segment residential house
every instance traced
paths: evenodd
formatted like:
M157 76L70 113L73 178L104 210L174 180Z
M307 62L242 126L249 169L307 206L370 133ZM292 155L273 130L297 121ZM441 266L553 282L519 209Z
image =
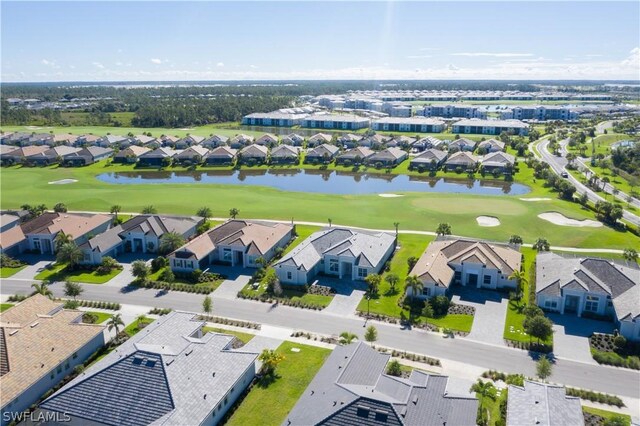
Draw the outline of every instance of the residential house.
M477 167L480 158L476 156L467 151L459 151L450 155L444 164L444 168L449 171L456 170L475 170Z
M291 134L284 136L281 141L283 145L284 144L295 146L302 146L304 143L304 137L298 134L292 133Z
M252 144L240 150L238 155L239 157L239 161L243 164L253 165L256 164L263 164L267 162L268 154L268 148L265 146L254 144Z
M54 301L40 294L35 294L4 312L0 313L0 386L2 392L0 425L11 424L11 416L21 414L40 399L45 393L55 386L77 366L85 361L105 343L104 325L81 323L83 312L63 309L63 303Z
M100 138L100 136L89 134L85 134L87 135L82 135L77 138L75 142L74 146L84 147L91 146L95 146Z
M161 146L166 147L175 147L175 145L180 139L180 138L176 136L166 135L162 135L160 138Z
M79 152L80 148L73 147L61 145L46 150L42 152L30 155L26 158L26 162L31 165L42 166L46 166L54 164L60 163L66 155L68 155Z
M198 269L205 270L210 264L219 263L247 268L258 268L256 261L260 257L269 262L275 255L277 250L286 246L293 236L293 226L277 223L267 223L234 219L226 222L191 240L168 256L170 268L176 272L188 272Z
M200 164L209 152L209 149L199 145L193 145L186 149L181 152L174 157L174 161L182 165Z
M9 227L0 232L0 253L5 254L11 257L14 257L18 255L28 248L28 243L21 226L17 226ZM2 214L3 217L8 215Z
M457 394L449 388L450 378L413 369L408 377L396 377L384 374L391 355L379 352L363 342L342 346L336 346L289 414L283 424L293 426L328 425L356 425L360 426L407 425L415 426L438 425L472 426L476 424L478 401L467 393Z
M431 148L426 150L419 155L411 159L409 167L410 170L436 170L443 164L447 157L447 153L438 149Z
M243 134L238 134L229 140L229 146L234 149L241 149L253 143L254 141L254 137Z
M50 147L55 145L54 135L47 133L43 133L41 134L34 134L30 136L27 140L22 140L21 143L22 146L31 146L35 145L37 146L46 145Z
M156 138L152 136L148 136L143 134L141 135L135 135L133 139L135 144L139 146L145 146L153 142L154 142L158 143L157 138Z
M360 146L367 147L373 149L379 149L385 146L385 144L391 139L387 137L379 134L375 134L361 139L356 143Z
M146 153L151 152L150 148L133 145L131 145L115 154L113 158L113 163L118 163L135 164L138 160L140 156Z
M515 157L512 155L501 151L490 153L481 157L480 162L481 167L487 172L506 173L512 173L515 165Z
M348 150L341 154L336 158L336 164L340 164L344 165L345 163L353 165L359 165L368 162L369 158L375 154L376 152L367 147L357 147L352 149Z
M376 166L380 165L386 167L393 167L401 163L408 158L408 153L402 149L390 147L376 153L369 158L368 162Z
M360 135L353 134L350 133L339 136L336 143L346 149L351 149L359 145L362 140L362 146L371 146L368 140L370 138L364 138Z
M200 136L192 135L188 135L176 141L173 145L174 149L184 150L192 146L200 144L205 138Z
M138 158L138 166L143 167L158 167L167 166L171 165L174 157L182 151L175 150L168 147L162 147L142 154Z
M64 166L84 166L92 164L103 159L109 158L113 154L113 150L110 148L104 148L96 146L83 148L78 151L62 156Z
M19 215L11 214L16 212L4 211L0 211L0 233L17 226L21 223L21 219Z
M525 380L523 386L508 385L508 391L506 421L506 426L540 425L557 426L584 426L584 419L580 397L566 396L566 389L561 386Z
M482 134L499 135L504 132L512 135L527 136L529 132L529 125L518 120L497 120L475 119L467 119L456 122L452 126L452 133L457 134Z
M204 163L209 166L216 165L232 165L236 158L237 154L237 150L224 145L213 149L204 157Z
M2 157L9 154L10 153L19 149L19 146L7 145L2 144L1 146L0 144L0 157Z
M87 241L91 236L99 234L106 231L111 226L112 220L111 215L99 214L69 213L62 213L46 212L41 215L34 218L22 224L22 230L27 239L27 248L32 251L36 251L42 254L54 254L55 250L55 238L61 232L71 237L76 244L80 245Z
M3 165L7 165L20 164L27 162L29 157L39 154L43 153L48 150L49 150L49 146L26 146L24 147L20 147L14 150L11 150L5 153L0 154L0 158Z
M271 147L272 147L278 144L278 138L275 134L266 133L263 135L255 141L255 144Z
M178 311L174 311L150 324L83 372L43 402L39 408L44 418L68 416L70 424L107 424L116 426L143 425L213 425L220 424L228 411L245 391L255 377L257 353L234 349L235 336L205 331L206 322L201 320L197 314Z
M274 147L271 151L270 156L270 163L275 164L298 164L299 160L300 148L289 145L283 145L285 144Z
M612 319L617 325L621 334L629 340L640 341L640 270L636 265L620 264L610 260L591 257L562 256L551 252L537 254L536 261L536 303L543 309L567 315L587 316Z
M393 138L386 142L385 146L388 148L392 148L409 149L417 141L416 138L406 136L402 135L403 136L397 136Z
M100 264L105 256L114 257L126 252L141 253L158 253L162 238L167 233L177 233L186 240L194 236L199 225L203 223L204 219L194 216L139 215L125 222L97 235L80 245L80 249L84 252L83 264Z
M427 149L436 148L441 149L445 145L443 140L436 138L432 136L427 136L418 140L413 144L412 143L412 148L418 151L423 151Z
M364 280L367 275L380 273L384 265L394 252L396 245L396 237L392 234L381 232L372 232L333 227L324 229L314 233L274 264L274 268L281 282L286 284L303 285L311 283L317 274L336 276L340 279L353 280Z
M452 284L458 284L467 287L490 289L515 289L517 284L515 280L509 278L514 271L520 271L522 263L520 252L511 246L495 243L463 239L438 239L429 245L408 275L417 276L423 285L422 294L413 295L411 288L407 290L408 295L423 298L427 298L445 294Z
M209 149L213 149L218 147L227 145L229 138L225 136L221 135L212 135L204 139L201 143L201 145Z
M53 137L53 141L55 145L68 145L75 146L78 136L67 133L68 134L54 134Z
M450 152L460 151L464 151L473 152L476 146L476 142L472 140L465 138L460 138L448 144L448 148Z
M31 135L30 133L16 132L4 132L2 134L1 143L4 144L17 146L21 146L21 140L27 140Z
M336 157L339 152L339 148L335 145L323 144L307 151L305 158L305 163L329 163Z
M105 148L118 148L122 149L127 147L133 144L133 141L126 137L114 135L106 135L101 137L96 141L96 145Z
M495 152L504 151L505 147L505 143L501 141L492 138L487 140L481 141L478 145L478 153L482 152L484 154Z
M311 148L324 144L329 144L332 140L332 135L328 134L318 133L309 138L307 141L307 147L311 147Z

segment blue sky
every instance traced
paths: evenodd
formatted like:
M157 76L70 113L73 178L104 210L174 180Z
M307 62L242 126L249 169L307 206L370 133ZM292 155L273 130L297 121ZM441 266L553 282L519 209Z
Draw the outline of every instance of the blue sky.
M640 2L448 2L349 2L17 2L1 1L1 81L206 80L250 79L370 79L640 79Z

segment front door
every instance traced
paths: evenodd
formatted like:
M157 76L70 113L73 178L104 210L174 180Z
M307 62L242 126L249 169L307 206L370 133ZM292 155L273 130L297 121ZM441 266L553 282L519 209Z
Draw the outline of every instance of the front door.
M243 257L243 252L241 251L234 251L234 257L235 257L234 261L234 265L237 266L243 267L244 266Z
M569 295L565 296L565 307L564 312L567 313L577 313L579 302L579 297L577 296L572 296Z
M133 252L142 252L143 250L143 244L142 239L136 239L133 239Z
M467 284L468 286L477 287L478 279L478 275L476 274L468 274L467 277L468 277Z

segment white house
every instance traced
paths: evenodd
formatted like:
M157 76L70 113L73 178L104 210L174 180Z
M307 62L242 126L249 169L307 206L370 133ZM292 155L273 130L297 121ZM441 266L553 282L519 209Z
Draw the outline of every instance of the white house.
M396 239L394 235L382 232L375 233L345 228L329 228L314 233L281 259L273 265L281 283L303 285L310 282L319 273L349 280L364 280L367 275L379 273L396 248Z

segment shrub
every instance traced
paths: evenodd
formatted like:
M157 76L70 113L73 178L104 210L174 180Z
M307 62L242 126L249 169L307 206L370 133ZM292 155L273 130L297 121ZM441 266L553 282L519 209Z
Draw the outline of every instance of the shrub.
M65 308L63 309L68 309L73 310L77 309L79 305L79 302L75 300L66 300L63 306Z
M96 270L97 274L101 275L105 275L110 273L116 269L123 269L122 265L119 264L113 257L105 256L102 260L101 264Z
M165 267L168 265L168 260L164 257L162 256L158 256L151 261L151 271L155 273L156 272Z
M203 274L202 270L198 269L195 269L191 274L191 278L192 282L196 283L200 282L200 280Z
M1 254L0 255L0 267L17 268L22 266L26 264L25 263L19 260L14 259L3 253Z
M159 277L159 279L168 283L173 283L175 280L175 276L173 272L170 268L165 268L161 273Z
M617 349L622 349L626 346L627 342L626 338L624 336L620 335L619 335L614 338L614 344Z
M97 322L98 318L98 316L92 313L84 313L82 317L82 319L83 323L90 324L94 324Z
M430 301L435 316L442 316L446 315L450 305L450 301L447 297L443 295L439 295L432 298Z
M399 362L396 360L391 360L388 365L386 373L391 376L401 377L402 373L401 366Z

